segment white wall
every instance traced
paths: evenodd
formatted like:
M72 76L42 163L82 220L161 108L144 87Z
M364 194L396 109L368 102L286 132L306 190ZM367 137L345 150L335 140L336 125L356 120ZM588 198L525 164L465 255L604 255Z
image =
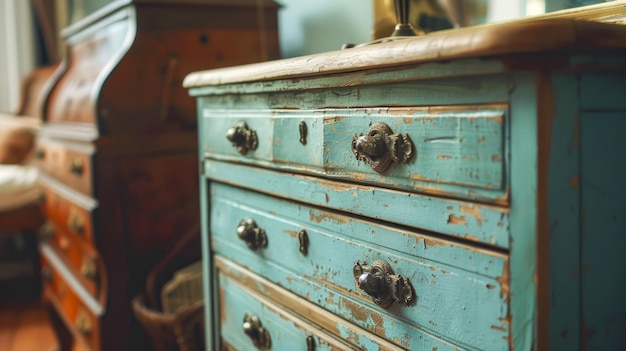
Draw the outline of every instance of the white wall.
M529 16L539 15L545 13L546 0L488 0L488 7L487 22L499 22L507 20L511 20Z
M343 43L362 43L370 41L374 19L373 8L373 0L275 0L283 6L279 13L279 28L282 57L291 57L340 49ZM488 11L487 18L489 22L496 22L514 19L530 15L536 15L544 12L546 1L566 1L564 0L484 0L487 4Z
M283 6L279 11L279 33L282 57L290 57L341 49L342 44L349 43L361 43L371 41L371 35L373 24L373 0L276 0Z
M20 0L0 0L0 112L13 112L17 107L19 96L19 89L22 78L33 69L35 62L35 51L33 39L33 22L30 1Z

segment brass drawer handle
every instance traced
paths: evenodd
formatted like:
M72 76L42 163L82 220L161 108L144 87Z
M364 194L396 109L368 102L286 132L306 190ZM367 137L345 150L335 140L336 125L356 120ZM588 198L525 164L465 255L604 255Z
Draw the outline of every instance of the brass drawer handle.
M258 248L263 248L267 247L268 243L267 235L263 229L257 226L256 222L252 218L248 218L240 221L237 228L237 235L240 239L244 241L250 249L255 250Z
M390 167L392 163L407 163L415 155L414 146L409 136L400 134L394 134L389 126L384 123L377 123L372 125L367 134L358 136L355 134L352 141L352 151L358 161L362 161L370 165L373 170L379 173L383 173Z
M250 151L257 149L258 143L257 134L255 130L249 128L245 121L240 121L233 127L229 129L226 134L226 137L237 150L240 154L245 155Z
M81 266L80 270L82 275L86 278L90 280L94 280L97 278L98 274L98 269L96 261L92 258L85 258Z
M395 301L408 306L414 301L416 296L410 280L399 275L395 275L390 265L385 261L379 260L374 262L371 266L367 266L365 262L356 262L353 268L353 274L359 288L369 295L375 303L383 307L387 307Z
M74 174L79 176L83 174L84 170L84 164L81 158L76 157L74 158L73 158L70 164L69 171Z
M75 325L77 330L84 336L88 336L92 333L93 329L91 318L87 311L82 308L80 308L77 312Z
M263 327L261 322L258 316L254 315L250 316L246 314L243 319L243 330L246 335L250 338L255 346L260 349L269 349L271 346L271 338L269 332Z
M81 217L77 212L73 211L71 211L68 217L68 227L73 231L79 234L84 234L85 230L85 226L83 221Z
M38 236L41 241L45 241L51 239L55 234L55 229L54 224L50 221L46 221L40 228L38 232Z

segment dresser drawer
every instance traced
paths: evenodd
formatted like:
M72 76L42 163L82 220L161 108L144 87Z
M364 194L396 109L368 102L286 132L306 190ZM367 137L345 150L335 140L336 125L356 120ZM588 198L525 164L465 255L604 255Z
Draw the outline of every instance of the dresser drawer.
M63 143L55 142L45 138L41 138L38 143L35 163L43 172L72 188L84 194L89 196L93 194L92 183L92 167L93 147L84 145L77 143Z
M41 257L41 267L44 284L44 293L47 299L52 302L57 312L73 334L92 349L98 349L97 345L99 341L99 323L97 315L101 313L101 307L97 305L90 307L86 305L77 292L80 288L73 286L73 282L60 272L50 258L49 248L43 251Z
M93 221L92 214L97 206L95 200L81 195L48 177L42 175L41 180L43 187L44 200L42 204L42 209L47 218L53 221L56 226L62 228L80 238L91 245L94 241Z
M97 297L99 293L102 267L103 265L95 250L78 238L61 227L56 226L53 222L48 221L40 231L40 240L49 244L55 251L63 262L67 265L68 269L78 280L92 296Z
M377 220L381 220L399 225L442 234L505 249L510 248L510 216L508 207L496 206L404 192L379 187L330 181L314 177L260 168L252 169L248 166L239 164L205 160L204 165L204 172L207 177L215 181L246 189L250 189L274 196L340 211Z
M373 333L404 347L412 347L423 342L432 343L441 338L462 347L481 349L507 349L510 330L508 326L508 259L505 253L486 250L412 231L380 224L212 182L210 225L213 249L217 253L240 263L252 271ZM406 305L397 301L387 306L379 306L357 285L357 268L385 261L393 271L392 275L408 278L412 286L414 298ZM406 340L406 334L419 335L420 339Z
M471 199L481 199L502 203L508 203L508 181L506 177L507 139L507 105L495 105L488 108L471 106L460 107L336 109L305 111L279 110L242 111L234 110L204 110L202 145L205 157L240 162L286 170L322 175L338 179L376 184L404 190L434 194L442 194Z
M333 319L323 324L335 323L343 333L343 337L349 336L345 342L340 340L328 333L333 332L304 320L297 315L297 311L291 311L262 295L272 290L276 292L276 287L269 288L268 283L257 277L244 273L247 279L236 280L241 277L242 269L222 258L218 258L225 270L220 270L218 279L220 286L219 301L222 345L225 350L256 350L261 349L290 350L336 350L361 349L394 350L398 348L356 327L347 324L329 316L321 310L307 303L299 301L301 311L308 307L307 314L317 320L328 318ZM298 297L281 294L283 302L295 301ZM354 343L349 345L344 342ZM267 288L258 288L262 286Z

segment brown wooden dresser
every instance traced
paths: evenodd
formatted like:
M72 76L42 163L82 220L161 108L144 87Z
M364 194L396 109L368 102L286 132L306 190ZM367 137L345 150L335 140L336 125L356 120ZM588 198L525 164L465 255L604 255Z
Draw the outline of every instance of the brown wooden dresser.
M62 351L77 347L93 350L149 350L144 332L132 315L130 301L144 286L147 273L180 236L198 222L198 169L195 102L182 87L183 77L193 70L209 66L217 67L270 59L278 57L277 5L271 1L117 0L69 26L61 33L68 46L66 58L49 84L36 156L43 188L43 208L47 221L41 232L40 250L44 283L44 299L48 303Z

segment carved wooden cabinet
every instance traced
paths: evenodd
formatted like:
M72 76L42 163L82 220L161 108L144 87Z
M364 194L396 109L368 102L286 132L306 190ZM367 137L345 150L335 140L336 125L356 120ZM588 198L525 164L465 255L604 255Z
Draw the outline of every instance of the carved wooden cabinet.
M626 118L626 106L622 89L626 80L625 57L626 27L608 22L579 20L566 16L443 32L304 57L193 73L184 82L197 99L202 182L200 187L206 288L208 349L243 350L397 350L526 350L623 349L626 310L624 273L626 236L623 180Z
M218 67L272 59L278 56L276 4L270 1L210 1L122 0L114 1L65 29L62 34L68 45L67 57L49 85L35 162L42 171L43 209L48 220L41 232L41 251L45 300L50 304L62 350L78 346L93 350L149 350L144 332L131 313L131 299L143 289L148 271L171 247L179 237L198 223L198 171L195 102L182 87L182 79L190 72L206 66Z

